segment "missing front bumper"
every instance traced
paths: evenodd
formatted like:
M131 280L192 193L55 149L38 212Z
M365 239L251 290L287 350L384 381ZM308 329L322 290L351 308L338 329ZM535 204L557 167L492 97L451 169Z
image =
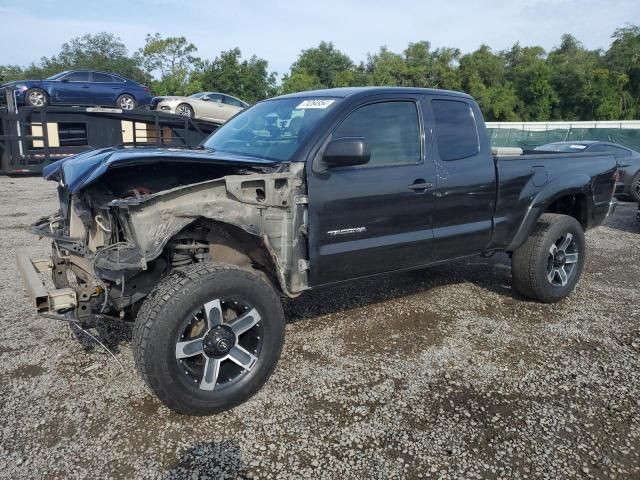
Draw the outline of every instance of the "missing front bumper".
M46 313L59 312L77 307L77 296L75 291L71 288L65 288L49 290L46 287L40 276L41 273L50 273L52 269L52 263L50 259L41 259L33 260L25 255L18 255L17 260L17 264L21 274L29 297L36 309L38 313Z

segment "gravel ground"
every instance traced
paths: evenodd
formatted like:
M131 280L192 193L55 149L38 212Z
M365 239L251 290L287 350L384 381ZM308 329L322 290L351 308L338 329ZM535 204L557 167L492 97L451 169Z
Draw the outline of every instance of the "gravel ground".
M46 256L49 245L24 231L29 222L57 208L54 185L38 178L0 179L0 237L3 248L0 267L0 299L2 306L0 340L0 478L38 478L312 478L316 479L389 478L640 478L640 224L635 219L635 205L622 203L608 225L588 233L589 258L580 286L570 298L554 306L525 301L511 291L508 258L475 259L418 273L401 274L313 293L286 305L290 319L283 356L275 375L254 398L234 410L204 419L179 416L167 410L146 390L135 372L127 328L121 331L115 354L124 369L102 350L84 352L65 325L36 317L27 301L14 259L17 252Z

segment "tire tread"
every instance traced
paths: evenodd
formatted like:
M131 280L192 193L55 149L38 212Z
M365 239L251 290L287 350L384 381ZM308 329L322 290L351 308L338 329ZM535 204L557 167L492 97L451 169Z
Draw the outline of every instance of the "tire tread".
M547 251L542 247L548 240L548 232L561 222L577 222L574 218L561 214L545 213L539 218L525 243L512 253L512 277L514 289L519 293L526 297L547 303L551 303L562 299L549 294L546 283L546 278L539 278L538 269L541 255L547 256ZM583 256L586 252L581 252Z
M153 375L154 369L150 362L154 355L160 353L154 352L154 337L152 328L165 309L189 293L190 289L196 284L210 279L212 275L216 275L233 272L257 278L264 283L262 277L247 269L232 265L209 262L202 262L184 267L173 271L158 284L144 301L139 311L133 328L132 347L136 369L149 389L153 391L163 403L179 413L202 415L212 413L208 412L199 413L184 407L176 401L157 376ZM224 410L232 407L244 401L255 392L252 392L247 398L237 401L227 401L216 410ZM268 288L272 296L271 300L282 308L280 298L274 288ZM268 379L272 372L269 373L262 383ZM280 355L281 346L276 356Z

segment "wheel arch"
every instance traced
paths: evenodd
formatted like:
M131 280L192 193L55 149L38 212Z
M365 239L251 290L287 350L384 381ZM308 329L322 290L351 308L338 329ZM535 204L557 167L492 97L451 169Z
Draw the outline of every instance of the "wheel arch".
M54 88L43 85L31 85L24 91L24 95L23 97L26 104L27 98L27 93L33 90L38 90L43 92L46 97L47 103L50 105L53 97L52 91L53 89Z
M241 226L231 222L202 217L198 217L183 227L164 238L163 252L166 252L173 240L184 236L200 228L206 230L206 238L209 248L209 260L234 265L244 268L250 268L261 272L283 293L288 296L295 296L288 288L283 271L279 266L276 254L269 244L267 239L249 231Z
M513 239L506 250L512 252L523 244L532 231L540 216L546 213L553 213L569 215L577 220L585 231L591 226L591 214L593 203L591 191L590 178L585 175L575 175L549 183L536 194L519 226Z
M121 219L127 238L139 248L146 262L152 261L160 256L170 239L186 229L199 225L207 225L210 230L222 230L239 245L232 245L242 253L249 256L253 262L276 274L277 282L284 294L293 297L308 289L308 272L305 229L306 197L300 197L302 182L300 178L302 166L289 167L294 171L233 175L165 190L142 199L122 200L117 207L122 208ZM256 251L266 252L257 256Z

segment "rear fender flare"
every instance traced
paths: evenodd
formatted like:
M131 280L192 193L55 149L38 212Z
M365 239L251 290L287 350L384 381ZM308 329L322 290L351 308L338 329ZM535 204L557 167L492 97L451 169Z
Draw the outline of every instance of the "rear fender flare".
M566 196L579 194L584 195L587 199L587 218L591 217L588 212L592 209L593 200L591 189L591 179L586 175L578 174L555 179L546 185L534 196L520 225L512 241L506 249L506 251L511 252L515 250L523 244L530 234L540 216L547 211L550 205L559 199Z

